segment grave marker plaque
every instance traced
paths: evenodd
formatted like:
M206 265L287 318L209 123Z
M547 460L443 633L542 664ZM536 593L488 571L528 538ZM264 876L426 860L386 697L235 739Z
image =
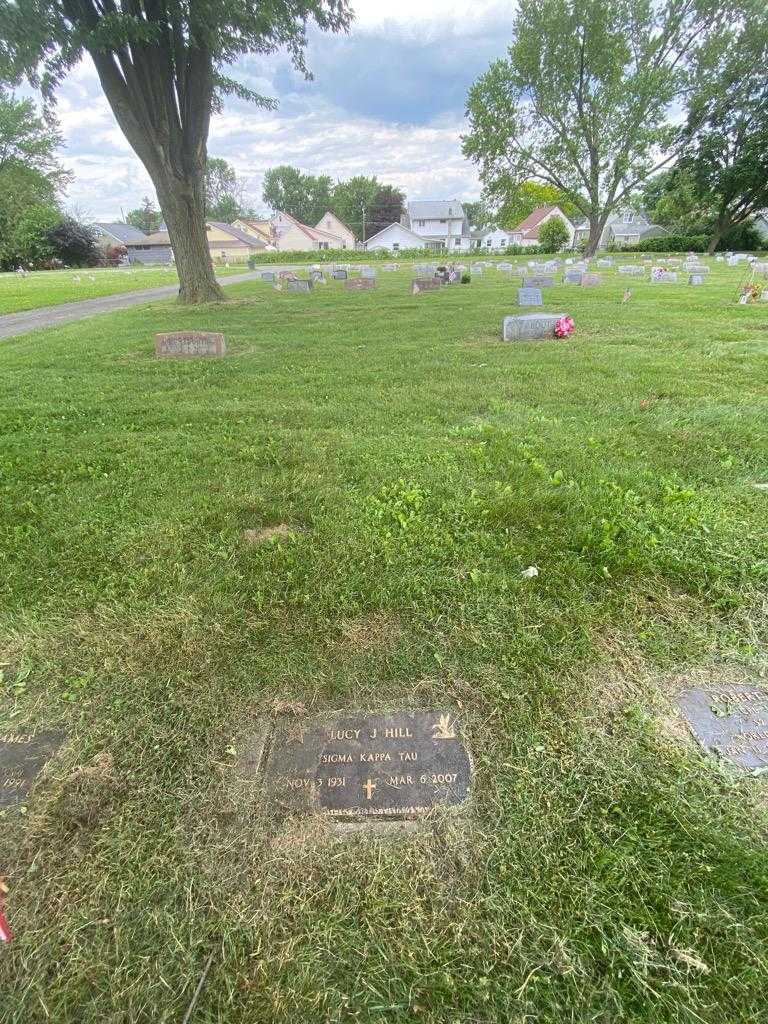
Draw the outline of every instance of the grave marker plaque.
M441 286L441 281L436 278L416 278L411 283L411 294L413 295L418 294L423 291L434 290L439 290Z
M519 306L539 306L543 305L542 293L540 289L535 287L524 287L517 290L517 301Z
M532 288L554 287L555 283L555 277L543 275L534 275L536 276L523 277L522 282L523 289Z
M327 719L301 719L278 723L263 769L270 799L284 812L320 813L337 819L356 820L416 818L437 806L452 806L464 803L469 796L472 770L469 755L462 741L458 720L451 711L400 711L387 714L344 713Z
M677 703L693 735L703 748L720 756L745 769L756 769L768 765L768 692L760 687L743 684L727 684L729 685L698 687L678 693Z
M313 288L313 280L296 279L294 280L288 280L286 283L287 290L291 292L310 292Z
M226 354L224 334L213 332L189 331L183 332L159 333L155 335L155 358L176 358L221 357Z
M0 809L19 804L23 801L36 777L50 758L54 755L64 741L64 734L56 731L47 731L36 733L24 733L14 730L0 731Z
M337 269L333 271L331 275L334 280L347 280L348 275L346 270Z
M587 272L582 273L581 286L584 287L595 287L600 285L602 281L602 277L599 273Z
M533 339L555 339L555 326L557 322L564 314L555 314L538 313L534 314L514 315L503 318L502 325L502 341L523 341Z
M376 283L375 278L369 277L360 277L362 278L348 279L345 283L345 290L350 291L355 291L370 290L376 288Z

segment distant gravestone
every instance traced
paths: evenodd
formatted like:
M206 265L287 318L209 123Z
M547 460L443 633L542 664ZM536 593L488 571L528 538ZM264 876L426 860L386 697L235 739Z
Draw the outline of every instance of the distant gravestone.
M689 274L688 285L698 286L703 285L705 279L703 275L697 273Z
M618 273L631 276L644 276L644 269L642 266L634 265L620 265L617 269Z
M266 271L261 273L260 280L267 282L274 283L276 279L276 274L272 271Z
M214 332L188 331L183 332L159 333L155 335L155 357L160 358L185 358L208 357L223 357L226 353L224 334Z
M48 731L24 734L15 730L0 733L0 810L22 802L38 774L63 743L65 737L63 733L55 731Z
M581 283L581 287L592 287L599 286L602 282L602 278L600 274L591 272L586 272L582 274Z
M597 259L597 266L601 268L610 268L613 264L612 259L607 258Z
M677 272L670 271L659 268L655 268L651 274L651 283L677 283Z
M472 265L470 268L470 274L478 276L482 276L484 267L481 265Z
M429 711L398 711L387 714L344 713L327 719L300 719L277 723L263 769L269 803L282 814L318 814L341 821L416 819L437 807L457 806L466 802L470 794L472 767L456 716L448 710Z
M411 283L411 294L414 295L426 291L439 290L441 287L441 281L433 277L427 277L423 278L416 278Z
M533 288L555 287L555 280L553 276L537 275L522 278L522 289Z
M583 271L575 269L567 269L563 275L563 284L576 285L580 285L582 281Z
M362 278L350 279L345 282L345 290L351 291L373 290L376 286L376 282L374 278L364 277L360 277Z
M705 265L697 264L687 264L684 269L691 273L693 273L701 275L705 275L709 273L711 268Z
M310 271L310 280L314 283L325 283L325 276L322 270L314 269Z
M768 764L768 693L760 687L743 684L730 684L722 686L698 687L678 693L677 703L691 731L702 747L746 769L762 768Z
M346 270L337 269L332 272L332 278L335 280L348 280L348 274Z
M310 292L313 288L313 281L311 280L294 279L286 281L286 287L289 292Z
M514 315L505 317L502 326L502 341L518 341L547 338L554 338L555 323L565 314L554 314L539 313L535 314Z
M524 287L517 290L517 302L519 306L539 306L543 305L542 293L539 288L529 287Z

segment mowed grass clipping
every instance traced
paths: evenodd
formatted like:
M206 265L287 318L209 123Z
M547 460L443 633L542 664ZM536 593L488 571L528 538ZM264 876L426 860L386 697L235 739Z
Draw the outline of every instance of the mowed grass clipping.
M126 292L179 284L175 268L170 266L144 267L134 265L129 267L111 268L90 268L55 271L33 271L23 277L16 272L0 274L0 315L31 310L62 303L81 301ZM216 268L216 273L219 277L238 272L247 272L249 267L242 265Z
M577 333L567 341L502 344L501 316L515 312L516 281L491 270L471 283L411 298L408 272L380 273L373 293L347 293L337 282L300 296L255 283L231 287L226 305L189 310L162 303L8 341L1 346L0 558L2 729L63 728L70 738L26 803L0 820L0 856L14 941L0 951L1 1020L12 1022L180 1022L211 954L213 959L191 1019L196 1024L316 1024L320 1022L764 1022L768 987L766 779L743 777L703 758L674 720L671 697L685 675L761 679L766 669L767 495L752 485L768 479L768 306L735 304L743 271L714 265L706 286L652 285L606 273L601 287L545 289L545 309L573 314ZM258 787L238 778L237 764L250 729L275 714L404 707L455 707L467 725L476 771L472 812L462 819L438 814L415 832L339 836L321 822L274 820L258 804ZM154 360L153 332L195 328L224 331L229 355L221 360Z

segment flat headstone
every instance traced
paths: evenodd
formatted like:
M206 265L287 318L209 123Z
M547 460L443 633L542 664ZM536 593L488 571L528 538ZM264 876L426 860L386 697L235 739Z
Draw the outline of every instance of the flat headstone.
M275 273L271 271L261 272L260 279L266 282L274 283L276 279Z
M540 288L530 287L524 287L517 290L517 301L519 306L539 306L543 305L542 294Z
M332 271L332 275L331 275L334 280L348 280L348 274L346 270L337 269L337 270Z
M56 731L47 731L25 734L15 730L0 733L0 809L23 802L33 782L46 763L56 752L62 744L65 738L63 733Z
M613 265L613 261L607 258L597 259L597 266L601 268L609 268Z
M644 267L636 265L622 265L618 266L617 270L619 274L634 276L644 276Z
M600 274L591 272L586 272L582 274L581 283L581 287L594 287L599 286L602 282L602 278Z
M345 290L352 291L370 290L376 288L376 283L375 278L369 277L360 277L362 278L350 279L345 282Z
M314 283L325 283L325 276L323 271L314 269L310 271L310 280Z
M224 335L216 332L188 331L182 332L159 333L155 335L155 357L162 358L223 357L226 353L226 347Z
M688 284L691 285L697 285L695 286L703 285L705 279L703 275L697 273L693 273L689 275Z
M651 272L651 277L650 279L652 283L677 283L677 272L659 269L656 269Z
M502 327L502 341L514 341L555 337L554 333L555 323L565 314L556 314L539 313L535 314L516 315L504 317Z
M528 277L523 277L522 282L522 288L536 288L555 287L555 280L553 276L539 275L536 275Z
M756 769L768 765L768 692L760 687L743 684L729 684L724 686L698 687L678 693L677 703L693 735L703 748L720 756L745 769Z
M411 283L411 294L414 295L424 291L435 290L439 290L441 287L441 281L433 277L426 277L424 278L416 278Z
M470 794L472 767L456 715L443 709L434 711L398 711L386 714L347 713L324 719L298 719L278 723L263 768L269 799L275 809L284 813L317 813L339 820L414 819L436 808L465 804Z

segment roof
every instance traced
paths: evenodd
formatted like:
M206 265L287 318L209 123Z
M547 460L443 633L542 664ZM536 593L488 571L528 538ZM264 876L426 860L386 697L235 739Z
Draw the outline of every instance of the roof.
M150 235L144 236L141 241L141 244L146 245L170 245L169 235L167 231L161 230Z
M447 219L450 215L451 219L463 219L465 215L461 203L456 199L440 201L417 201L408 203L408 213L411 220L418 219Z
M125 244L143 242L147 237L145 233L131 225L117 222L100 223L98 222L93 225L102 232L110 235L119 241Z
M563 213L557 205L547 205L537 208L522 221L510 231L510 233L519 234L528 239L538 239L539 235L539 228L546 217L556 211L561 215Z
M321 225L323 220L328 217L332 217L343 228L351 235L354 237L354 233L336 214L329 210L327 210L320 219L319 223L314 227L317 229L321 229Z
M424 240L424 236L419 235L406 226L401 223L396 221L388 225L376 233L365 240L366 245L378 238L394 227L398 228L407 235L411 235L417 244L415 247L421 247Z
M207 221L208 224L216 228L229 234L234 238L244 243L253 248L257 248L265 245L262 241L231 225L223 222Z

